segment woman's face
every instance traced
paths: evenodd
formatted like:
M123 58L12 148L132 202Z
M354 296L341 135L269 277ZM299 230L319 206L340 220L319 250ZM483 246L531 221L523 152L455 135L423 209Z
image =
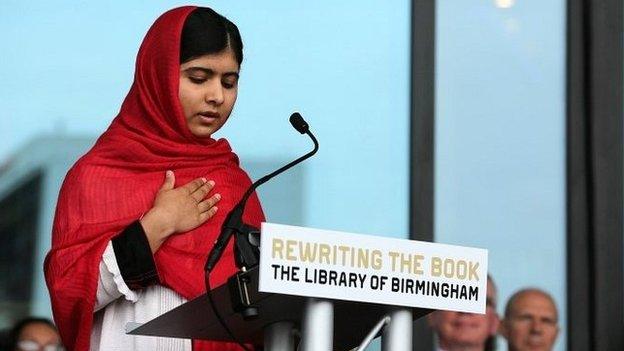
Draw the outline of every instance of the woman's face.
M188 127L192 134L198 137L205 138L209 137L223 126L230 115L237 97L239 70L239 65L232 50L228 48L220 53L204 55L186 62L180 65L179 98Z

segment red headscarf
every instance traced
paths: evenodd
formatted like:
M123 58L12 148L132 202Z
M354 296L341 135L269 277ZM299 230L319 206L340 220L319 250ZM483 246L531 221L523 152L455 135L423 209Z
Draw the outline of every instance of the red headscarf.
M240 198L251 182L239 165L238 160L226 140L201 139L194 136L187 127L178 98L180 37L185 19L195 7L181 7L167 12L157 19L148 32L139 50L134 81L117 117L91 150L78 161L67 174L60 193L53 227L52 248L45 260L46 281L50 292L54 316L64 343L69 350L88 350L98 281L100 260L108 242L151 207L157 191L163 183L166 170L175 170L176 187L184 184L197 177L205 177L216 182L214 192L222 194L217 214L199 227L187 233L173 235L163 244L154 256L161 284L176 291L189 300L205 292L203 266L225 216ZM221 285L235 270L231 242L221 261L212 274L212 286ZM246 223L257 227L264 218L258 199L255 195L250 198L244 217ZM236 347L221 343L195 342L194 350L222 350Z

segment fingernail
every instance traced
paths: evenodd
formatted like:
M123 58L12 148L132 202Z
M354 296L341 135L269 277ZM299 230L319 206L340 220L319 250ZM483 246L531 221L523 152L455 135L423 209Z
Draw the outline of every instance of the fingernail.
M218 209L218 207L214 206L212 208L214 211L215 213Z
M166 172L166 176L171 176L173 172L171 170L167 170Z
M208 180L208 184L211 186L214 186L215 184L215 182L211 180L209 182Z
M206 183L207 181L207 179L202 177L201 180L202 178L203 183Z
M215 194L215 198L218 200L222 199L221 198L221 195L219 194Z

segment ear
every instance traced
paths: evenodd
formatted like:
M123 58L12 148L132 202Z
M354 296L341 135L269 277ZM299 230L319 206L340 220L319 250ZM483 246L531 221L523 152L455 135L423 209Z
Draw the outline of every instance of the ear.
M436 311L433 312L428 314L427 317L427 322L430 328L434 328L436 324Z
M489 316L489 324L490 328L489 331L490 335L496 335L499 331L501 325L501 321L499 315L496 313L494 313Z
M500 321L498 329L499 334L501 334L506 340L508 337L508 329L506 323L506 322L504 319Z

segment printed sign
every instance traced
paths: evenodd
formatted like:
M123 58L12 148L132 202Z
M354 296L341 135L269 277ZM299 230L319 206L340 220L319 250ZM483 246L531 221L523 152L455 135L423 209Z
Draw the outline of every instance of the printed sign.
M265 292L333 299L476 313L485 313L488 252L482 249L358 234L266 223L262 223L259 291Z

